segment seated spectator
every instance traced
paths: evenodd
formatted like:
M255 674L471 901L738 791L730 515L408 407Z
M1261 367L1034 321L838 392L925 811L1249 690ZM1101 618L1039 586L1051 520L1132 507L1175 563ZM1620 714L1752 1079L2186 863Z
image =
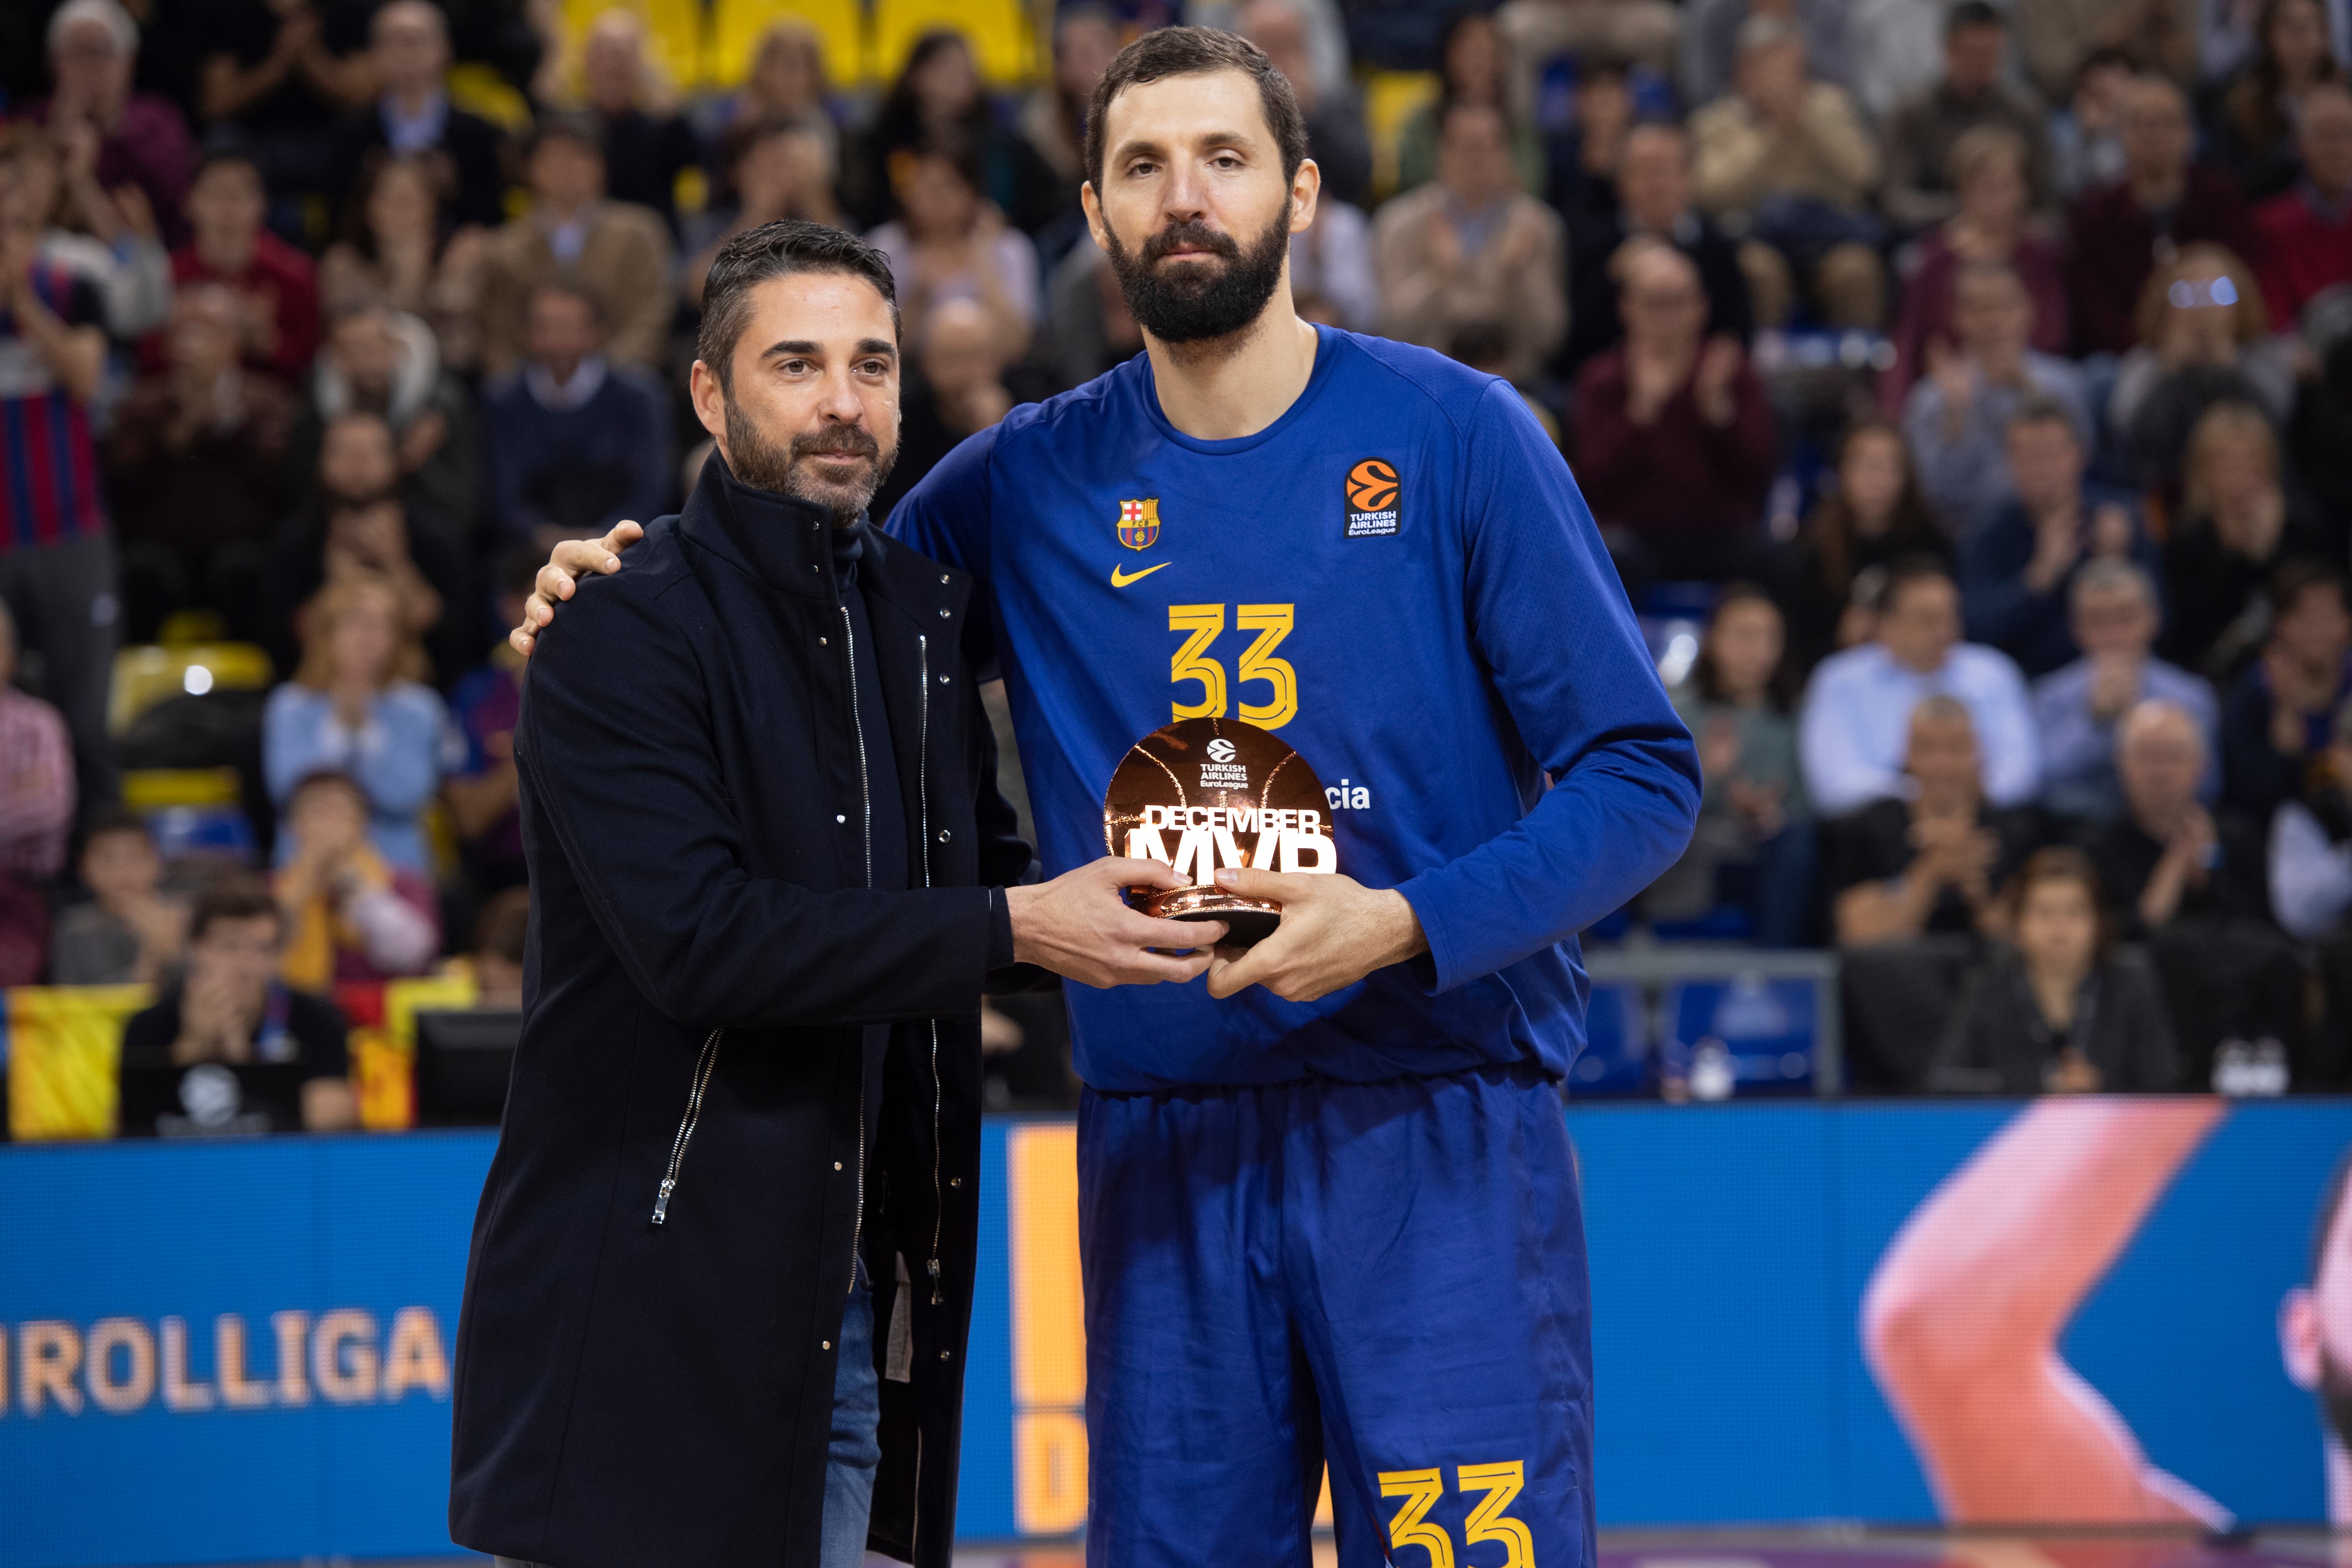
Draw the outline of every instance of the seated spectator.
M1876 329L1885 320L1885 280L1877 248L1883 233L1866 205L1881 174L1877 149L1847 93L1831 83L1809 79L1803 41L1793 26L1779 18L1758 16L1742 26L1736 89L1690 117L1698 203L1711 216L1744 212L1749 237L1740 249L1759 323L1775 327L1786 325L1801 286L1829 325Z
M975 300L987 311L1008 359L1024 353L1035 329L1039 300L1036 249L983 195L975 148L952 132L902 156L892 175L900 216L876 228L868 237L890 260L906 332L919 334L927 312L951 298Z
M929 30L916 40L898 79L885 96L845 175L844 201L857 227L870 229L893 217L898 200L898 156L943 137L961 139L981 166L979 187L1013 226L1031 234L1053 221L1062 211L1063 192L1058 177L1018 132L997 122L967 39L950 28Z
M400 495L397 449L389 427L377 414L351 408L325 422L320 444L315 496L296 516L276 544L268 622L262 639L280 672L293 672L299 661L299 610L328 584L382 576L394 586L404 633L423 640L437 679L445 681L477 659L482 629L470 614L466 552L452 522L425 503L407 503Z
M2304 799L2284 799L2273 816L2267 850L2273 910L2280 925L2292 935L2308 942L2337 931L2352 904L2352 794L2346 786L2352 778L2352 703L2333 713L2320 772L2326 782Z
M1985 795L1985 766L1968 707L1955 696L1938 694L1924 698L1904 721L1903 772L1908 797L1879 797L1832 827L1830 885L1835 942L1845 948L1910 940L1930 933L2000 935L2004 926L1997 892L2036 844L2041 829L2032 811L1997 808Z
M160 240L156 217L135 184L124 184L118 193L106 191L94 175L89 140L64 145L40 128L22 123L0 126L0 181L12 182L41 230L36 253L40 260L87 279L102 299L107 333L118 342L130 342L163 326L169 318L173 294L169 255Z
M2123 110L2135 72L2128 58L2119 50L2103 47L2084 58L2054 107L2050 128L2056 192L2069 205L2088 190L2123 179L2127 166L2120 132Z
M2255 30L2256 52L2222 91L2211 119L2213 160L2233 175L2245 200L2261 203L2293 187L2300 177L2295 118L2311 89L2323 84L2340 85L2345 78L2331 46L2329 16L2320 0L2263 0Z
M1361 105L1344 74L1334 79L1314 68L1308 14L1298 0L1246 0L1236 13L1233 29L1259 47L1291 82L1306 122L1309 154L1321 171L1323 190L1334 198L1362 209L1370 205L1372 158Z
M354 0L290 7L279 0L210 0L202 10L198 114L217 137L248 149L272 194L284 198L275 224L282 232L299 232L301 198L326 191L336 123L375 100L378 89L367 45L373 5Z
M691 127L675 110L668 91L657 89L655 70L646 56L644 25L635 13L618 7L603 12L589 26L583 44L583 80L586 107L601 125L607 195L614 200L648 208L659 214L674 236L677 229L676 186L678 174L701 162L701 146Z
M1962 642L1959 596L1947 568L1930 557L1898 560L1887 569L1873 640L1828 658L1814 672L1802 705L1799 732L1807 793L1816 811L1829 816L1849 813L1883 798L1901 796L1906 790L1905 763L1912 710L1931 696L1948 696L1962 704L1983 747L1983 793L1996 807L2023 806L2038 795L2041 776L2039 748L2027 689L2013 662L1997 650Z
M803 122L781 121L743 123L730 132L719 204L688 220L680 292L698 310L709 270L719 248L735 235L770 222L797 218L837 227L844 222L835 192L829 141Z
M1409 115L1398 133L1397 189L1407 192L1439 177L1440 109L1445 103L1471 103L1491 108L1503 117L1510 166L1518 191L1540 198L1549 189L1543 141L1532 122L1512 109L1500 37L1491 13L1461 9L1446 22L1438 50L1439 97ZM1589 89L1590 81L1580 81L1580 88Z
M1629 242L1641 238L1671 245L1691 259L1699 275L1707 303L1706 334L1727 335L1746 347L1754 331L1747 283L1735 245L1694 208L1688 139L1677 125L1644 122L1628 132L1612 197L1602 211L1570 212L1568 238L1571 252L1567 268L1571 293L1568 336L1556 363L1570 380L1595 355L1621 342L1625 329L1617 301Z
M366 798L368 839L391 865L429 878L433 866L420 820L445 774L457 764L460 742L439 696L419 681L426 666L421 647L403 627L394 589L389 578L353 576L324 587L306 613L302 660L293 679L273 689L266 708L262 739L265 780L281 813L289 809L296 786L320 771L346 771ZM295 843L282 834L278 857L281 868L293 857Z
M1108 256L1091 243L1076 246L1055 270L1048 285L1045 324L1032 357L1057 391L1076 387L1142 352L1142 332L1127 305L1116 272Z
M2268 921L2263 838L2255 826L2233 813L2208 810L2213 765L2210 717L2175 702L2151 697L2134 707L2116 729L2115 766L2119 781L2121 810L2086 826L2082 845L2097 868L2108 903L2120 913L2121 931L2130 940L2147 940L2187 921L2203 928L2222 921Z
M2200 59L2196 10L2175 0L2046 0L2017 10L2020 54L2030 81L2048 102L2062 101L2087 63L2104 54L2118 57L2135 69L2184 87L2195 81Z
M243 876L221 880L198 897L190 913L185 978L154 1005L126 1020L121 1046L120 1127L123 1136L201 1137L348 1129L357 1125L356 1099L349 1080L345 1027L341 1015L325 997L290 987L278 977L287 921L267 886Z
M2127 163L2123 177L2084 193L2071 210L2073 321L2077 348L2086 353L2123 353L2136 340L2135 306L2159 255L2208 240L2241 256L2251 253L2252 226L2235 184L2225 172L2190 161L2195 129L2180 88L2159 77L2143 76L2133 80L2124 101L2120 135Z
M1909 273L1895 329L1895 363L1881 380L1882 405L1895 411L1924 369L1931 345L1955 346L1958 280L1970 265L1990 264L2010 268L2030 298L2026 342L2042 355L2063 355L2069 343L2065 273L2060 247L2039 231L2031 210L2026 143L2004 125L1987 124L1965 132L1953 142L1948 176L1958 194L1958 210L1921 241Z
M703 139L712 147L726 146L729 137L755 123L775 121L804 124L824 142L827 163L837 168L843 156L838 129L847 107L837 100L828 78L822 37L803 18L786 13L766 26L752 54L749 74L734 91L707 98L701 110ZM1066 7L1059 15L1066 17L1074 7Z
M1788 708L1782 616L1769 595L1750 585L1733 585L1717 600L1689 679L1675 689L1674 703L1698 742L1705 791L1695 837L1681 860L1643 894L1643 910L1654 920L1692 920L1724 903L1745 906L1753 919L1755 940L1768 947L1797 947L1809 940L1813 899L1814 838L1799 766L1796 726Z
M271 372L290 386L300 384L320 341L320 300L315 269L308 256L263 227L266 197L261 171L249 156L233 150L208 153L200 164L184 205L193 238L172 256L173 280L181 289L196 282L220 283L236 295L241 306L241 353L247 364Z
M2124 558L2093 561L2074 576L2069 592L2070 630L2083 657L2036 679L2032 694L2043 766L2043 805L2060 815L2092 817L2112 816L2122 805L2115 753L2117 726L2124 717L2150 700L2192 714L2205 737L2218 737L2219 702L2209 683L2151 655L2159 613L2155 585L2144 569ZM2219 798L2218 765L2206 782L2205 799Z
M1626 341L1587 363L1578 379L1574 405L1573 468L1630 592L1661 578L1763 577L1768 542L1758 525L1760 507L1774 468L1776 445L1771 414L1762 387L1736 339L1703 339L1706 305L1696 269L1680 251L1647 243L1627 262L1622 299Z
M550 282L533 289L528 301L527 358L520 367L486 386L482 407L492 525L502 539L596 536L623 518L646 519L665 510L671 486L670 405L666 387L635 364L606 362L604 324L598 298L576 287Z
M434 181L440 227L495 226L504 219L505 176L501 165L501 133L490 122L451 104L442 84L451 58L446 22L440 7L427 0L394 0L373 13L367 59L379 94L372 103L343 117L332 134L327 192L331 207L349 231L356 216L352 205L372 169L391 159L412 161Z
M490 647L488 659L459 679L451 692L451 709L467 747L464 760L443 783L458 839L461 859L477 896L520 886L527 879L519 812L519 777L514 761L513 736L519 721L523 661L502 637ZM497 611L502 625L519 625L542 555L529 546L517 546L502 559ZM504 620L510 609L519 618Z
M320 268L322 296L329 314L352 304L378 303L425 321L433 329L441 365L453 372L471 371L478 360L481 277L488 234L480 227L467 226L445 235L436 215L440 176L423 160L394 156L368 163L352 190L340 236L326 250Z
M1000 421L1013 405L1003 380L1005 363L992 321L976 300L958 300L940 303L929 313L919 338L914 338L915 363L904 386L898 462L869 506L871 515L885 518L905 494L966 437Z
M2295 132L2303 174L2293 186L2259 205L2252 216L2263 291L2272 321L2282 331L2294 331L2305 306L2319 294L2352 281L2352 88L2331 79L2302 96Z
M526 888L512 886L490 900L476 922L472 955L477 988L477 1009L519 1011L523 1005L524 961L529 931L530 895Z
M1962 547L1960 557L1962 595L1969 637L2011 655L2029 677L2044 675L2074 658L2079 650L2066 617L2074 579L2100 560L2136 563L2152 589L2160 561L2127 500L2084 484L2084 452L2071 417L2053 403L2030 401L2016 411L2007 427L2006 456L2013 499L1994 511Z
M64 721L56 708L14 685L19 647L14 616L0 600L0 757L6 761L0 768L0 877L34 884L48 882L62 868L76 807L75 767Z
M1948 560L1949 548L1935 515L1919 491L1907 447L1898 428L1884 422L1867 419L1850 427L1837 448L1835 471L1797 538L1784 598L1790 608L1791 666L1807 672L1831 653L1870 641L1875 634L1876 603L1889 565L1910 556Z
M1969 538L2016 493L2005 458L2009 426L2030 405L2055 409L2080 451L2089 447L2092 433L2082 372L2070 362L2032 349L2032 300L2015 271L1996 262L1981 261L1962 265L1955 280L1953 322L1958 346L1947 351L1929 339L1923 353L1927 374L1910 387L1904 408L1903 426L1920 470L1921 489L1955 538Z
M2273 621L2262 657L2242 672L2225 696L2222 722L2224 804L2255 820L2267 820L2282 803L2308 795L2314 773L2325 774L2336 713L2352 691L2352 611L2347 611L2345 581L2339 570L2321 560L2294 560L2280 568L2272 584Z
M470 399L458 377L440 366L436 338L426 322L376 301L341 306L334 313L290 447L293 471L303 482L315 473L325 426L346 411L372 412L383 419L395 438L403 500L428 507L469 534L480 480L480 460Z
M157 222L164 237L175 243L185 235L180 217L195 166L195 151L180 110L164 96L132 89L139 43L139 26L117 0L68 0L51 14L46 32L53 89L51 95L25 105L22 117L48 129L77 167L86 168L96 187L111 194L135 187L142 212Z
M1990 0L1959 0L1946 16L1941 79L1898 107L1887 127L1886 176L1880 201L1890 221L1909 233L1946 224L1960 213L1959 178L1953 156L1962 137L1982 127L1996 127L2010 132L2026 183L2024 207L2041 207L2049 200L2051 179L2043 116L2039 105L2001 79L2009 46L2006 19Z
M1578 62L1571 122L1547 151L1548 199L1571 232L1611 223L1620 205L1622 159L1635 121L1635 101L1627 65L1606 58ZM1429 178L1435 178L1435 110L1442 98L1430 106L1432 140Z
M2265 587L2282 563L2297 556L2342 555L2341 531L2330 528L2309 503L2286 492L2281 484L2278 444L2270 421L2252 405L2225 400L2213 405L2200 418L2186 444L2181 515L2163 545L2168 624L2161 645L2168 658L2215 680L2225 680L2255 654L2267 632L2271 611Z
M1052 25L1052 73L1050 79L1026 96L1016 127L1040 161L1051 170L1061 186L1065 225L1075 216L1080 225L1079 188L1085 181L1085 123L1093 91L1123 43L1118 15L1095 0L1076 0L1056 9ZM1067 236L1073 244L1084 237L1073 225Z
M2267 311L2250 269L2228 252L2202 244L2187 247L2171 263L2155 268L2143 289L2138 310L2139 342L2121 361L2107 409L2111 426L2144 488L2168 496L2177 490L2180 456L2198 420L2207 409L2224 399L2255 405L2274 422L2284 422L2295 401L2296 374L2289 341L2271 337Z
M2172 1024L2156 979L2144 959L2116 952L2095 873L2081 851L2053 847L2030 856L2005 891L2006 919L2013 945L1990 959L1963 999L1949 1037L1930 1077L1930 1088L1942 1092L1998 1094L2162 1092L2174 1089L2178 1068Z
M1476 322L1507 322L1514 345L1512 381L1528 381L1559 343L1567 325L1563 235L1559 219L1542 202L1517 190L1510 163L1507 124L1499 109L1459 101L1440 106L1437 181L1394 198L1380 210L1374 228L1383 331L1391 337L1443 350L1461 329Z
M502 226L488 243L481 286L482 366L495 376L511 370L524 354L530 300L535 288L558 281L591 295L608 321L604 353L620 364L652 367L663 354L673 311L671 245L659 215L645 207L607 199L600 129L593 121L552 114L541 121L525 163L533 199L531 211Z
M87 826L79 865L81 879L94 897L64 911L56 924L51 959L51 983L59 985L167 984L176 976L185 944L189 913L185 904L161 892L163 865L142 819L116 806L95 814Z
M431 964L440 942L434 884L416 868L393 864L370 842L371 802L352 775L328 768L305 775L283 803L274 889L289 931L280 972L289 984L306 991L326 992L338 984L377 982L422 973Z
M1682 32L1678 81L1683 103L1704 104L1730 89L1736 66L1738 30L1749 17L1761 14L1792 21L1803 36L1810 65L1822 78L1852 89L1855 84L1848 42L1854 31L1847 0L1692 0Z
M218 284L198 284L181 289L166 341L165 369L139 382L119 406L105 451L105 475L120 532L125 634L134 642L153 642L166 615L198 607L218 612L239 640L259 634L262 589L268 572L267 535L284 511L283 477L295 410L292 395L273 378L241 367L237 357L244 319L237 297Z

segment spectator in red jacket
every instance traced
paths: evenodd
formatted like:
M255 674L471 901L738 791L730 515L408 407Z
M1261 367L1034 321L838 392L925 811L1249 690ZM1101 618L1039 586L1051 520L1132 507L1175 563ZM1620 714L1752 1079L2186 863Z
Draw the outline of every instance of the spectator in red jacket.
M2084 353L2121 353L2136 342L2135 305L2158 256L2203 239L2217 242L2241 256L2251 254L2253 232L2235 183L2221 170L2190 163L2194 129L2182 90L2168 80L2151 75L2136 79L2126 96L2121 134L2127 169L2122 180L2087 191L2075 204L2072 213L2074 317L2077 348Z
M194 238L171 258L175 285L198 280L221 282L238 296L244 306L242 354L247 364L273 372L289 384L299 384L308 374L320 340L320 300L315 268L308 257L265 228L266 195L261 172L247 155L236 151L217 151L205 155L190 189L186 210ZM151 368L159 357L150 349Z
M1767 543L1756 523L1775 462L1775 432L1764 392L1736 338L1703 336L1708 305L1696 267L1671 245L1643 244L1625 260L1621 297L1626 340L1587 363L1577 380L1574 418L1575 471L1630 593L1649 582L1671 579L1722 580L1765 575Z
M2260 241L2256 254L2261 282L2274 324L2291 330L2308 300L2327 289L2352 280L2352 88L2331 80L2312 89L2303 97L2296 138L2305 174L2295 187L2259 205L2253 217Z

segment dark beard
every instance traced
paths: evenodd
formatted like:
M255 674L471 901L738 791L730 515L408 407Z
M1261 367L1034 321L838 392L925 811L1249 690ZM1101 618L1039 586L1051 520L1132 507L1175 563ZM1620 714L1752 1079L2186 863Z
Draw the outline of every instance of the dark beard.
M852 521L864 512L894 465L898 449L883 450L870 433L856 426L834 426L819 436L799 435L786 447L771 441L744 416L730 395L724 400L729 450L728 466L739 481L752 488L779 493L833 512L838 521ZM819 453L855 453L868 459L866 474L845 483L820 479L802 465L801 458Z
M2320 1348L2320 1378L2316 1394L2326 1428L2338 1444L2352 1451L2352 1374L2323 1344Z
M1289 245L1288 205L1246 252L1230 237L1194 221L1171 225L1145 241L1139 254L1129 254L1105 223L1108 252L1130 313L1148 332L1168 343L1186 343L1229 336L1251 325L1262 314L1278 284ZM1223 266L1187 262L1171 275L1156 265L1177 244L1206 247L1222 258Z

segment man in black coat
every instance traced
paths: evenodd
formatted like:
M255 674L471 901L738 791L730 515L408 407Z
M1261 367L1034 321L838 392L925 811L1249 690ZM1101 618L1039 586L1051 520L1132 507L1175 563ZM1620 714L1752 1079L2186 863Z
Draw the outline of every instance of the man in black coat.
M370 58L383 89L376 102L345 116L333 129L329 153L328 196L334 221L357 227L365 216L346 210L372 162L394 155L423 158L432 165L442 187L442 216L446 224L495 227L505 219L501 132L489 121L450 104L442 84L451 57L446 22L440 8L425 0L393 0L372 18Z
M1031 858L994 784L994 742L973 681L969 581L866 527L864 510L896 452L898 390L898 316L887 259L852 236L794 221L748 231L711 268L692 396L719 448L681 515L655 521L624 573L588 579L528 676L515 747L532 896L522 1032L500 1141L478 1212L457 1342L451 1535L505 1562L579 1568L856 1564L866 1548L945 1568L952 1545L961 1384L976 1248L982 991L1035 964L1096 985L1194 978L1223 928L1150 921L1121 901L1122 888L1182 885L1157 862L1107 858L1040 886L1019 886Z

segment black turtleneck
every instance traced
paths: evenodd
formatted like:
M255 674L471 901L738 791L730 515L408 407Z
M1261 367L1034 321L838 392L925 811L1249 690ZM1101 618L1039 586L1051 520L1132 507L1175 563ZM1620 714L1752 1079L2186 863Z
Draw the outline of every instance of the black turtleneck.
M910 862L905 827L906 815L865 599L857 585L857 569L865 552L866 523L862 517L850 528L834 527L831 533L838 603L849 614L858 735L861 739L866 788L870 815L872 887L882 890L904 890L910 886Z

